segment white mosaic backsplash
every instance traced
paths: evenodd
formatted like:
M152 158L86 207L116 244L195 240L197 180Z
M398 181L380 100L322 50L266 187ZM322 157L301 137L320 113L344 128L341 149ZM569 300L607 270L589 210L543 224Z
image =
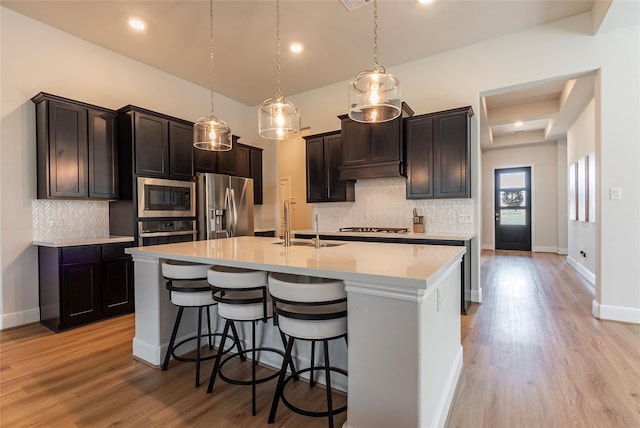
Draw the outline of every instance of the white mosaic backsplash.
M32 202L33 240L38 241L58 239L89 238L109 237L109 202L85 201L60 201L39 199Z
M313 205L313 216L319 213L319 228L326 230L336 230L342 227L360 226L377 227L405 227L412 231L413 208L416 208L419 216L424 216L425 226L425 232L432 233L474 233L473 219L474 215L473 199L406 200L405 178L383 178L379 179L360 180L355 183L355 203L325 203ZM459 215L468 215L471 220L467 223L459 223Z

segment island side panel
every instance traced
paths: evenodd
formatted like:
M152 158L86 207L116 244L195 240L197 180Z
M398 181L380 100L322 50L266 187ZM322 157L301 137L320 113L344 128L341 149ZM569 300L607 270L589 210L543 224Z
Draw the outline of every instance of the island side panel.
M348 380L349 402L347 428L403 426L443 426L446 418L460 373L462 361L462 352L460 330L460 289L461 267L457 262L437 283L432 285L426 290L409 290L388 286L372 285L345 280L348 297L349 359L349 376Z

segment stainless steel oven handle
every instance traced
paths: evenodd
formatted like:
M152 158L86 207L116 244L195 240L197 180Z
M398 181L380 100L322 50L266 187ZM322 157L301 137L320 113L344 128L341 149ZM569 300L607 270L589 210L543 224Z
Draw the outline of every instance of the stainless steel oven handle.
M139 233L140 238L141 237L150 237L171 236L186 235L198 233L194 230L185 230L183 231L159 232L145 232Z

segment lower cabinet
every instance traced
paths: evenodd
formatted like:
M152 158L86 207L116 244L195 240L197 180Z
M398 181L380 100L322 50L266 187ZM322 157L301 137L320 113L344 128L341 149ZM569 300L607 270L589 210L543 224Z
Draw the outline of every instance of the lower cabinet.
M120 314L133 312L133 263L130 256L124 253L124 249L131 245L119 243L58 248L48 247L39 247L39 275L40 317L41 323L56 332Z

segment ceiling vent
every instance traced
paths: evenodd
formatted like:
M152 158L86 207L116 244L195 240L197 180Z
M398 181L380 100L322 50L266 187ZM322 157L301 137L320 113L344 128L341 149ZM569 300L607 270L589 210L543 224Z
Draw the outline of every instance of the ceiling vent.
M349 12L353 11L367 5L368 4L372 2L372 0L340 0L340 1L345 7Z

